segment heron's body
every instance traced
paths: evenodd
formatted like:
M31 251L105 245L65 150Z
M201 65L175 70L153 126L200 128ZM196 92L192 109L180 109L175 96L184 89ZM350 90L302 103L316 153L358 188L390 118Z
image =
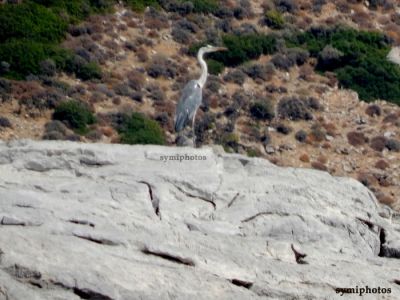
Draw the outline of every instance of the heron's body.
M182 92L182 94L177 106L176 112L175 129L176 132L179 132L184 129L187 124L195 118L195 113L201 104L202 100L202 87L198 84L197 80L192 80L187 83Z
M208 69L203 57L204 54L212 52L226 50L226 48L218 47L207 46L200 49L197 55L197 58L201 67L202 72L200 78L197 80L192 80L187 83L183 90L179 101L177 105L175 119L175 131L178 132L182 131L189 123L191 120L193 132L194 130L194 122L197 110L202 102L202 90L206 82Z

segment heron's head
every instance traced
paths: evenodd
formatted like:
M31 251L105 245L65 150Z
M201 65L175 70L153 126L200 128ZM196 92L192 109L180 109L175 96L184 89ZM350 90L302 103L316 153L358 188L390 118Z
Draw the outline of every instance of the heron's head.
M227 51L228 49L224 47L218 47L210 45L206 45L208 46L205 46L199 49L204 53L208 53L220 51Z

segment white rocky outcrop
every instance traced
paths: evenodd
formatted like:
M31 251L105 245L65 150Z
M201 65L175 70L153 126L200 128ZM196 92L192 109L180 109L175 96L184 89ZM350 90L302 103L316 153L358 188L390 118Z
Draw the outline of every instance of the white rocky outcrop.
M56 142L17 141L8 144L0 142L0 300L147 299L354 299L362 299L358 295L339 296L334 289L363 287L389 289L392 293L383 295L369 294L364 299L399 299L400 294L400 226L400 218L389 210L380 207L372 193L354 179L334 177L322 171L277 167L266 160L222 153L214 148L193 149L155 146L137 146ZM161 156L201 156L202 160L160 160Z

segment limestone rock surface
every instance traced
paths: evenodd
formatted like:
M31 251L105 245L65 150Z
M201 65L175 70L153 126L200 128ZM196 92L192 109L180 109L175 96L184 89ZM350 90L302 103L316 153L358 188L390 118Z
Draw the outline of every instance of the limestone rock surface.
M362 299L400 299L400 216L389 209L379 206L373 194L359 182L349 178L333 177L323 171L277 167L265 160L224 153L216 148L193 149L156 146L136 146L24 140L8 143L0 142L0 300L42 300L107 299L120 300L143 299L361 299L360 295L348 294L341 296L334 289L363 287L391 289L391 294L365 294Z

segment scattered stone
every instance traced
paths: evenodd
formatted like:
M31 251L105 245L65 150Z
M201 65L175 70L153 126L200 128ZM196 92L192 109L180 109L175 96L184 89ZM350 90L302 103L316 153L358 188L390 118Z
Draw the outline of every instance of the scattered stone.
M269 154L274 154L275 152L275 148L272 146L267 146L266 148L265 146L266 153Z

